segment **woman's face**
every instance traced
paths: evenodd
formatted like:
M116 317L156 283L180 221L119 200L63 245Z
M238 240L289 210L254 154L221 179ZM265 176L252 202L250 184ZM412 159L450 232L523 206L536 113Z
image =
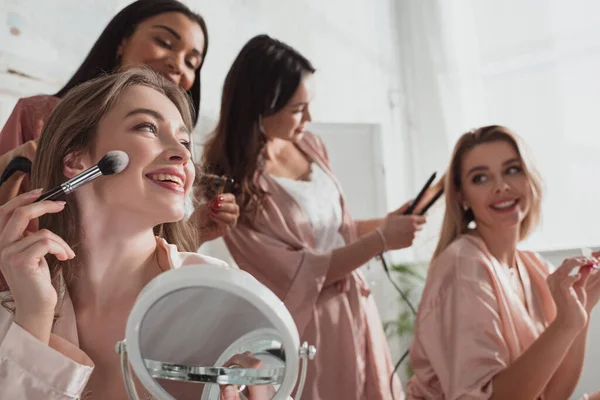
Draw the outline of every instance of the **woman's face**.
M305 131L305 125L312 120L309 108L310 103L314 95L313 82L313 74L307 74L301 81L295 93L284 107L276 113L270 116L263 117L263 126L267 137L294 141L300 139Z
M116 211L125 211L151 226L181 220L185 214L185 200L191 189L195 174L190 152L190 133L184 124L179 110L167 97L151 88L139 85L135 85L127 89L121 96L118 101L99 123L93 150L88 154L80 156L81 163L77 171L65 171L65 175L70 176L94 165L108 152L114 150L124 150L129 156L129 163L123 172L96 180L90 185L79 190L83 196L94 196L96 201Z
M120 58L121 65L124 69L128 69L145 65L151 68L187 91L193 86L195 78L195 72L200 66L202 62L205 44L205 38L200 25L183 14L176 12L168 12L151 17L139 24L131 37L124 39L119 48L117 54Z
M506 141L501 140L478 145L464 155L461 168L461 177L462 187L458 196L461 206L465 205L472 210L478 227L485 226L491 229L511 229L518 228L529 211L531 205L532 191L529 179L525 172L521 158L512 144Z

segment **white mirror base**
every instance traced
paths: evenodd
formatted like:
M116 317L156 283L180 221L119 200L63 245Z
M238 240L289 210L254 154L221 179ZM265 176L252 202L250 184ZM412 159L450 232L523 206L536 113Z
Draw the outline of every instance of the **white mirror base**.
M132 400L140 400L135 387L132 376L130 365L128 361L126 342L123 340L116 344L116 353L120 355L121 367L124 382L128 396ZM309 360L313 360L316 354L316 349L314 346L310 346L305 341L299 350L299 356L302 365L301 368L300 379L298 383L296 395L296 400L300 400L306 377L308 362ZM240 396L243 400L245 398L240 392ZM222 370L222 368L216 368Z

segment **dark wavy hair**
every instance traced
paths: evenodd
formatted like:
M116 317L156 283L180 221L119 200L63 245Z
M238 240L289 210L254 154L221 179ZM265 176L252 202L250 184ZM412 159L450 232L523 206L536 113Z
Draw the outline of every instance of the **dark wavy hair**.
M202 160L202 167L206 173L229 176L236 182L235 193L242 213L252 204L259 207L266 193L255 182L256 174L261 172L260 157L266 142L260 123L262 117L273 115L282 109L292 97L306 74L314 73L315 69L309 61L297 51L288 45L266 35L260 35L251 39L241 50L229 71L224 84L219 121L216 129L204 145Z
M111 20L95 43L85 59L76 72L62 89L54 95L62 99L68 91L78 85L107 73L115 72L119 67L117 57L117 50L122 41L132 35L140 23L154 16L169 12L177 12L183 14L191 20L198 23L204 35L205 41L201 64L195 73L195 81L188 93L192 100L195 111L194 124L197 123L200 108L201 90L200 72L208 49L208 33L205 21L199 14L195 13L182 3L176 0L138 0L124 8Z

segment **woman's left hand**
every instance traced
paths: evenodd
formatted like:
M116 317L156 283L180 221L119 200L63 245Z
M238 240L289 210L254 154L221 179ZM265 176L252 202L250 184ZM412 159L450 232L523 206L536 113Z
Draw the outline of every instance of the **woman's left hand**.
M245 352L247 353L235 355L225 363L224 367L230 367L235 366L243 368L253 368L258 369L264 367L262 361L254 357L252 357L250 352ZM275 391L272 385L256 385L245 388L247 392L246 396L248 400L269 400L274 396ZM233 385L226 385L221 388L220 400L240 400L240 395L237 387Z
M211 201L199 206L197 213L199 218L200 234L202 242L211 241L225 235L228 231L236 226L240 212L234 195L230 193L225 193L217 196Z

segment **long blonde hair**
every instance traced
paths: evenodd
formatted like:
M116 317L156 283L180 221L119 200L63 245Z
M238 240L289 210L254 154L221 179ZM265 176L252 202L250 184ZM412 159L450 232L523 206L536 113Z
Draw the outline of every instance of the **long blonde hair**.
M535 228L539 221L541 212L542 188L541 178L533 164L521 139L508 128L496 125L482 127L464 134L459 138L454 148L449 166L447 170L444 182L445 204L446 208L439 240L432 259L434 259L446 249L458 236L467 232L469 223L473 220L474 216L471 210L464 211L457 196L462 187L461 176L462 161L467 153L481 144L499 141L505 141L512 145L521 159L524 171L529 180L532 192L532 200L530 209L520 226L520 240L525 239Z
M64 160L67 155L91 150L96 138L98 124L117 102L126 90L136 84L151 88L164 95L176 106L187 128L191 131L193 127L193 110L190 100L183 90L149 69L144 68L103 76L84 83L72 89L63 99L52 113L41 135L32 169L31 186L35 188L53 188L67 180L64 174ZM73 196L62 196L67 205L60 214L47 214L40 218L40 229L48 229L63 238L75 251L80 244L83 231L77 206ZM196 251L199 246L198 229L193 225L195 220L174 222L155 226L155 233L184 251ZM47 259L54 285L57 289L61 274L67 284L73 279L77 259L61 262L49 255Z

